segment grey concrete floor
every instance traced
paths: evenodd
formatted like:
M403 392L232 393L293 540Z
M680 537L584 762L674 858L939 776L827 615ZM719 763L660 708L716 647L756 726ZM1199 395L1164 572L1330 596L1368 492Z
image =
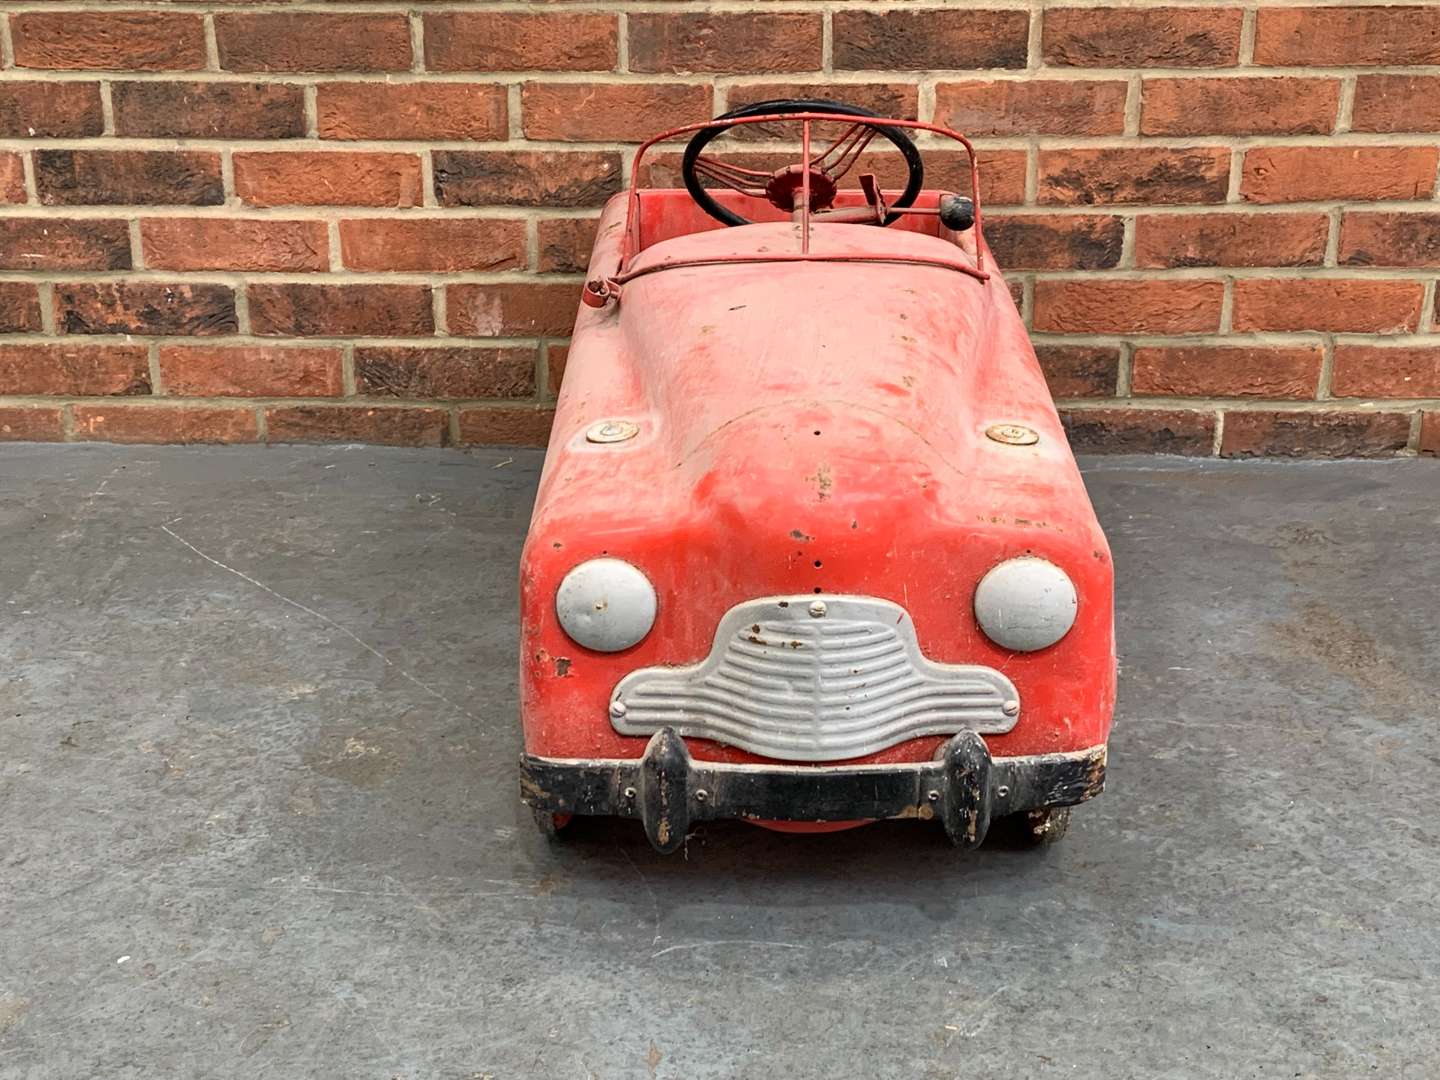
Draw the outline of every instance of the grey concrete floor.
M43 446L0 451L0 1075L7 1077L687 1078L922 1077L1436 1077L1440 1052L1440 830L1436 823L1440 465L1424 462L1293 464L1090 460L1086 477L1116 552L1122 677L1108 793L1077 812L1069 838L1051 851L954 853L932 827L897 823L829 837L785 838L735 823L704 826L681 858L654 855L633 823L588 822L570 845L548 848L516 803L515 569L541 455L343 448L200 449Z

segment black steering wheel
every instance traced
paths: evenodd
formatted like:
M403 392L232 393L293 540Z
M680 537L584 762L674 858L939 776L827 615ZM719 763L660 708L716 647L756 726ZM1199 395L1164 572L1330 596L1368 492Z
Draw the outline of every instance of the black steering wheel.
M701 182L701 175L752 198L763 199L788 213L799 200L803 173L808 171L811 183L811 210L823 209L833 202L840 178L846 174L877 133L892 143L905 160L908 171L906 187L889 206L900 209L912 205L924 183L924 170L920 152L903 129L892 126L855 123L810 161L773 172L744 168L701 154L712 140L730 128L721 127L701 129L691 138L682 158L682 180L695 201L710 216L731 227L754 223L719 203ZM756 116L807 113L828 113L877 118L878 114L861 107L823 100L782 99L741 106L715 119L722 120ZM880 224L889 225L902 215L889 212Z

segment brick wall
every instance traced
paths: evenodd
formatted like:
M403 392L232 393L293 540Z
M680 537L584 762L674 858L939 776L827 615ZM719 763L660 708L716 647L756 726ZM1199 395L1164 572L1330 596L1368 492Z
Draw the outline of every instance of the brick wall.
M1267 0L1175 6L991 0L984 5L803 0L709 3L588 0L566 3L9 3L0 30L0 437L130 441L354 440L401 444L537 443L544 440L595 216L628 174L630 145L650 130L766 96L825 94L960 127L983 147L990 239L1009 277L1079 447L1212 454L1440 452L1440 336L1435 280L1440 271L1440 5L1311 5Z

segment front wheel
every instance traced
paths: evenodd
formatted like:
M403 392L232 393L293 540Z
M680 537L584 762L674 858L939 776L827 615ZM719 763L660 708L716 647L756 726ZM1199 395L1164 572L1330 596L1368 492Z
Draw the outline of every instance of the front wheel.
M991 825L987 838L998 846L1014 848L1032 848L1051 845L1059 841L1068 831L1071 814L1070 807L1037 809L1006 815L995 820Z
M563 832L571 821L572 815L568 813L556 813L532 807L532 812L537 828L546 839L551 842L558 842L563 839Z

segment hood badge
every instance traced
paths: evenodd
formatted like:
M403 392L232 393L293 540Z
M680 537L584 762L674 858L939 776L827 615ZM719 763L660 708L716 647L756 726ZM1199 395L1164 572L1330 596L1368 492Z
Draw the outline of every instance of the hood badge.
M585 437L588 442L599 444L609 444L623 442L635 437L639 431L639 425L629 420L617 419L609 419L591 425L586 431Z
M1034 430L1024 425L1009 423L1001 423L989 426L984 433L990 440L1007 445L1020 446L1033 445L1039 441L1039 434Z

